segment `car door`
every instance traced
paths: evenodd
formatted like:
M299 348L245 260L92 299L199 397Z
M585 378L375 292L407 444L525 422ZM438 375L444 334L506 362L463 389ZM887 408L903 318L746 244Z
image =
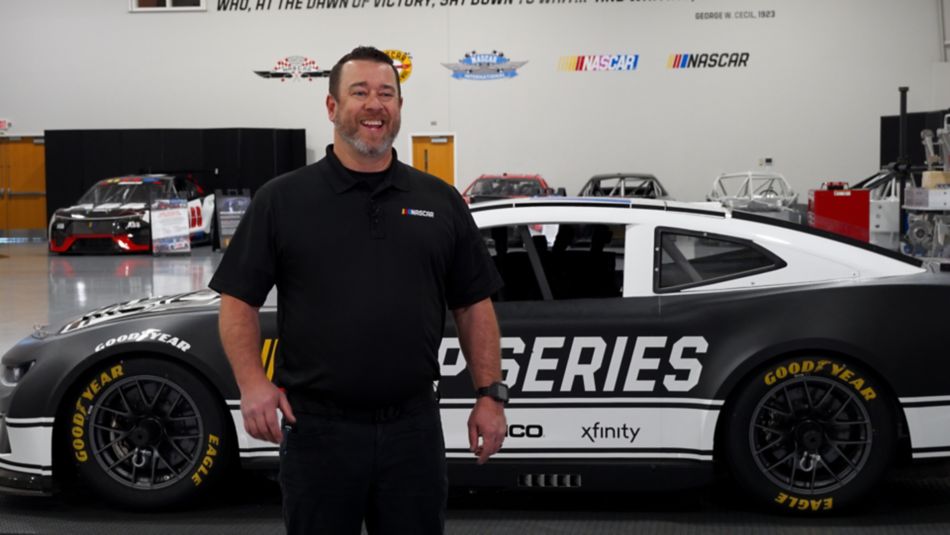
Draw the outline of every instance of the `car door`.
M695 453L697 440L687 433L675 432L672 448L669 430L679 428L685 420L676 420L678 404L696 372L692 356L698 349L696 340L681 340L668 336L659 316L658 297L652 292L631 292L625 266L648 277L652 260L652 241L638 238L631 242L626 237L643 235L625 224L544 224L545 230L556 227L556 232L531 233L536 224L527 223L483 229L483 235L506 286L493 299L502 334L502 364L504 381L510 386L511 401L506 410L509 429L500 458L598 460L613 458L664 457ZM440 350L442 409L448 457L469 457L466 421L474 396L454 326L450 321ZM658 403L672 411L656 410ZM677 397L664 406L663 398ZM663 421L673 415L673 425Z

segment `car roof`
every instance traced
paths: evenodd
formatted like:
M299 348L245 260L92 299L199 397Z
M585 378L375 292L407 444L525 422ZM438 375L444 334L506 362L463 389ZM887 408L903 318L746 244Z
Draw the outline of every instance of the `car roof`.
M827 231L756 214L727 208L716 202L693 202L631 198L605 197L545 197L541 198L515 198L489 201L469 206L473 214L502 209L530 209L547 208L557 210L583 208L588 214L590 210L612 210L621 209L658 211L689 215L702 216L751 222L794 231L807 235L816 236L869 251L884 256L917 266L923 265L922 261L882 247Z
M501 174L483 174L479 176L476 180L485 179L534 179L538 180L542 179L541 175L537 174L521 174L503 173Z
M647 173L637 173L617 172L619 173L598 174L591 177L589 181L609 179L620 178L628 178L651 179L655 180L657 179L655 175Z

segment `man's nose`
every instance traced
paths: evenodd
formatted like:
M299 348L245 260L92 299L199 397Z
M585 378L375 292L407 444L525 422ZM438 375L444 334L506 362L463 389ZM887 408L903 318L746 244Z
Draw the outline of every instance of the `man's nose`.
M364 104L365 107L369 109L381 109L383 106L378 94L372 91Z

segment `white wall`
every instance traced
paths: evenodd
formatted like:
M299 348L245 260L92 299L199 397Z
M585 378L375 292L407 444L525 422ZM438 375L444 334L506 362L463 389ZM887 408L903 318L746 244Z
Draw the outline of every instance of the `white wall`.
M460 187L482 172L539 172L574 194L590 174L624 170L656 173L679 199L699 200L718 173L756 168L761 157L774 157L776 167L802 192L827 179L859 180L877 170L880 115L898 114L898 85L909 85L909 110L924 111L950 106L950 79L940 56L936 0L663 0L565 4L490 6L375 7L283 11L271 0L271 9L245 12L218 11L218 0L210 0L206 13L129 13L127 0L3 0L0 4L3 31L0 49L0 117L15 123L8 135L38 133L45 129L249 127L306 128L310 160L320 157L332 134L323 108L327 79L283 83L254 76L285 56L305 55L325 68L358 43L411 52L415 71L404 86L403 133L395 144L405 159L409 133L456 132ZM440 62L455 62L469 50L503 50L512 60L529 60L516 78L493 81L454 80ZM633 72L559 72L556 66L561 55L640 53L639 68ZM673 70L665 66L671 52L750 52L749 68ZM775 18L750 20L696 20L697 11L727 12L773 10Z

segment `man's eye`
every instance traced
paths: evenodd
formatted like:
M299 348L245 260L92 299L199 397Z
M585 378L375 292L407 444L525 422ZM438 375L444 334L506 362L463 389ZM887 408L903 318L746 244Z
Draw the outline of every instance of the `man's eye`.
M364 90L359 90L352 92L352 95L355 96L362 97L367 95L367 92Z

